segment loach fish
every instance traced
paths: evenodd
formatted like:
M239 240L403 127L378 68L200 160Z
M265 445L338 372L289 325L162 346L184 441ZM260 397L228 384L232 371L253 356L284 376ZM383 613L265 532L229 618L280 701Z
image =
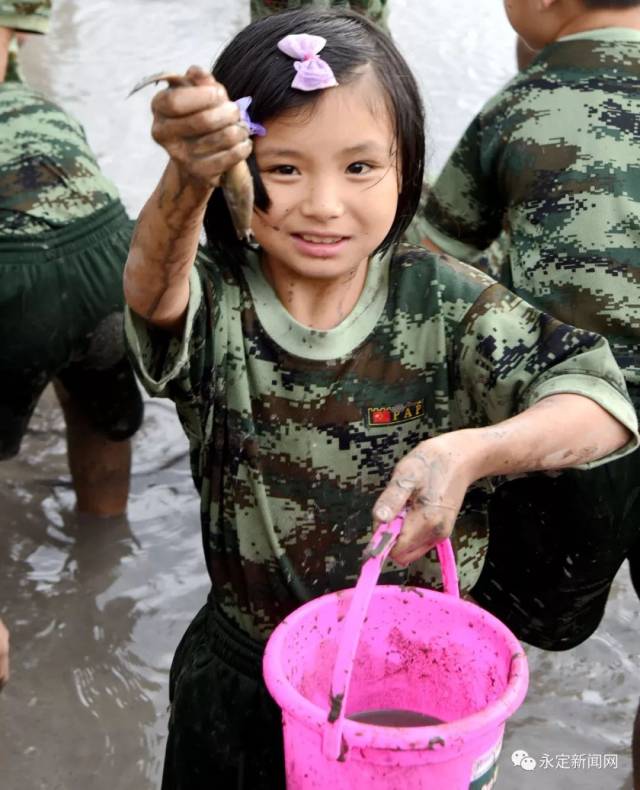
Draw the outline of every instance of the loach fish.
M251 242L253 238L251 229L254 201L254 191L253 180L247 162L243 160L224 173L221 179L221 186L238 238L243 241ZM180 87L189 86L193 84L186 76L171 72L163 71L144 78L135 84L128 96L130 96L148 85L162 81L166 81L170 87Z

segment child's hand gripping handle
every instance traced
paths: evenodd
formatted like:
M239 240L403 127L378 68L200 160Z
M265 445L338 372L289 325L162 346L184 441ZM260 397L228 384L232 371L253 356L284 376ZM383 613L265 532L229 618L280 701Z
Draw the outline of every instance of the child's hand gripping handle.
M323 735L323 754L330 759L339 759L343 753L343 732L345 713L353 666L361 632L369 607L370 602L382 568L402 529L404 513L388 523L381 523L363 553L364 561L351 601L349 609L343 623L342 634L333 671L330 698L330 711ZM459 594L455 559L450 541L448 539L436 545L438 557L441 564L444 588L445 592L457 598Z

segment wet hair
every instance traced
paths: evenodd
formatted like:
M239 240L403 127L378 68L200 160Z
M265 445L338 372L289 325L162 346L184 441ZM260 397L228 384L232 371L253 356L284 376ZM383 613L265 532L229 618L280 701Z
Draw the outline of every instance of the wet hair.
M348 11L303 9L280 13L254 22L240 32L223 51L214 64L211 74L225 86L230 99L252 96L251 121L262 124L285 113L306 108L311 110L325 90L306 92L291 88L294 72L292 59L277 48L277 43L286 35L304 33L321 36L327 41L320 55L330 65L339 84L347 85L361 74L365 66L370 66L383 95L395 135L400 166L400 186L397 209L393 224L377 251L382 251L399 239L417 210L422 186L425 150L424 111L418 86L406 62L389 37L361 15ZM222 252L237 259L243 253L243 243L237 239L221 190L216 189L210 199L205 213L204 224L207 241L213 252ZM247 160L254 180L256 207L266 212L270 203L253 155Z
M584 7L591 9L616 9L631 8L636 6L640 6L640 0L582 0Z

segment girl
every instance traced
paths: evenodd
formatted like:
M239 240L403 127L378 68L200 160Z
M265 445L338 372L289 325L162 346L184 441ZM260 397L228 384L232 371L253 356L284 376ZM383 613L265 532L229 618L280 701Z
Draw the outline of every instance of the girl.
M194 66L186 74L192 85L163 91L154 98L154 137L171 154L167 168L140 217L125 272L129 342L148 391L173 398L190 441L193 475L200 494L204 545L213 591L180 643L170 675L172 708L163 787L193 790L212 786L274 789L283 785L279 714L264 689L259 668L265 639L281 619L308 598L353 584L373 524L409 509L385 582L426 585L439 581L425 554L452 531L469 485L483 477L589 464L630 451L637 443L635 415L605 341L543 316L485 276L453 260L396 244L419 203L425 145L421 99L410 71L390 40L362 17L349 13L295 11L262 19L243 30L221 54L211 76ZM218 185L223 172L247 158L255 179L254 249L238 242ZM454 536L463 588L469 589L477 577L486 543L480 492L469 496ZM208 247L194 266L203 221ZM242 100L244 121L229 97Z

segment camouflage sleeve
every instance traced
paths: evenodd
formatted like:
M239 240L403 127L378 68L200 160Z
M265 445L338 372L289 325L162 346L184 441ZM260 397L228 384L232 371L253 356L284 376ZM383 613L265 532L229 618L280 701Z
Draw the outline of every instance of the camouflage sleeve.
M501 199L491 150L484 150L482 129L480 120L477 116L467 129L433 186L427 194L424 206L416 220L422 232L443 251L463 261L475 263L479 253L489 247L502 231L503 216L505 208Z
M513 279L512 277L509 253L510 243L510 236L507 231L503 231L492 244L472 261L472 265L487 274L510 290L513 290Z
M191 438L201 438L205 412L209 402L207 390L212 385L214 378L209 328L212 324L213 291L209 278L204 275L198 263L192 270L190 278L190 294L185 323L181 336L173 336L156 329L126 306L125 311L125 334L130 356L140 381L150 396L171 398L180 408L179 412L187 435Z
M51 8L51 0L42 0L27 2L0 0L0 26L18 30L23 32L44 34L48 31Z
M184 397L188 399L192 396L188 374L189 363L196 319L202 305L202 290L199 277L194 266L190 279L190 294L184 328L181 336L170 336L153 328L148 322L127 307L126 311L125 326L126 337L142 384L150 395L158 397L168 397L167 388L171 382L184 390Z
M624 379L606 340L599 335L564 324L550 316L537 310L498 284L484 290L459 325L452 352L452 365L456 371L455 398L460 424L477 425L499 422L524 410L545 397L560 393L571 393L585 396L596 402L633 433L633 440L625 447L602 459L586 464L582 468L590 468L628 453L638 446L638 428L635 410L628 396Z

